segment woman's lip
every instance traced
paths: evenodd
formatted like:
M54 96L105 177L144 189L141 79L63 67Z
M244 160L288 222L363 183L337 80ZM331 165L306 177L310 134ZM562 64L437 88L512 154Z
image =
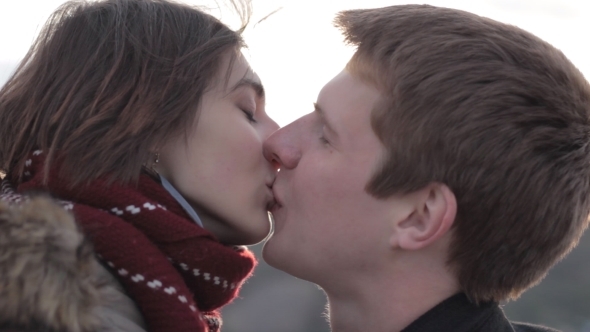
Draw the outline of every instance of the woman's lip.
M267 203L266 210L269 211L273 209L278 205L275 199L274 198L272 199Z

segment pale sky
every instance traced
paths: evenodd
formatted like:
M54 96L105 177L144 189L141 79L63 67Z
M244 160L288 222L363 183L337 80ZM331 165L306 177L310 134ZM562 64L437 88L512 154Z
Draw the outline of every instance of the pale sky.
M569 59L590 79L590 48L588 44L590 28L590 1L584 0L428 0L420 1L373 0L254 0L254 23L276 9L283 8L259 24L250 26L245 35L249 48L245 51L252 66L262 79L267 91L267 112L282 126L311 111L320 88L344 67L353 50L344 46L340 34L331 24L335 13L343 9L380 7L398 4L417 3L461 9L520 27L531 32L562 50ZM65 0L0 0L0 79L6 75L2 63L16 64L24 55L47 16ZM185 0L186 3L201 4L206 0ZM232 22L232 17L225 14L222 20Z

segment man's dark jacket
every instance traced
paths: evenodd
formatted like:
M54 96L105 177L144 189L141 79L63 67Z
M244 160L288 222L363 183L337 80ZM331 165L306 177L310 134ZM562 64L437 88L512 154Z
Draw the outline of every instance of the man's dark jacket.
M483 303L478 306L469 301L467 297L463 294L458 294L445 300L427 312L401 331L404 332L493 332L560 332L550 328L530 324L510 322L505 316L502 310L497 303Z

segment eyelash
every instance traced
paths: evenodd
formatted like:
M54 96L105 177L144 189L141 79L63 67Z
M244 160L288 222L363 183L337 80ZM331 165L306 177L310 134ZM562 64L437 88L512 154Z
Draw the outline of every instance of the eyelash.
M250 122L255 123L257 122L255 118L254 117L253 112L248 111L244 109L241 109L242 111L246 116L246 117Z

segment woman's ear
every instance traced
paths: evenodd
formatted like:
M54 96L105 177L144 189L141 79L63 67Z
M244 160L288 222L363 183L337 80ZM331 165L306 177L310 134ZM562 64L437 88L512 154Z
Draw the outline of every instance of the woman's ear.
M456 216L457 206L455 196L448 186L441 183L432 183L424 188L415 192L408 194L409 202L413 208L412 212L408 214L404 217L394 222L394 231L390 239L390 243L393 247L397 247L406 250L416 250L421 249L431 244L447 233L453 224Z

